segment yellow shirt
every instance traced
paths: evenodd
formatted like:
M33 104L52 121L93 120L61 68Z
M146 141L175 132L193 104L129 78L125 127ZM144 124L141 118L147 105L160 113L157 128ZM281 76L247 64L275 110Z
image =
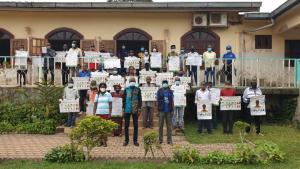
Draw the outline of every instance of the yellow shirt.
M215 65L216 53L214 52L207 52L207 51L203 53L203 60L205 64L205 68L215 67Z

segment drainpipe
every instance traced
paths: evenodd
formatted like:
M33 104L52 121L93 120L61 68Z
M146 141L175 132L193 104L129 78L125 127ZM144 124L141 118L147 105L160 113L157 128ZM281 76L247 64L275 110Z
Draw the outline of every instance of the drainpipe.
M250 32L255 32L268 28L273 26L274 24L275 26L275 21L272 17L270 21L272 22L270 24L257 28L250 30L244 31L246 32L250 33L248 32L252 33Z

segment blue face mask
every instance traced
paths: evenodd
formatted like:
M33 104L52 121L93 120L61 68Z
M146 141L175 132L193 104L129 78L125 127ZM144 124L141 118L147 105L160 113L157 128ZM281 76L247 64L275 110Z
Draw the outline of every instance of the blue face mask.
M144 48L142 48L139 50L143 52L144 50Z
M169 84L166 83L162 84L163 89L164 88L167 88L169 86L167 85Z
M212 51L212 48L210 48L206 49L210 52Z

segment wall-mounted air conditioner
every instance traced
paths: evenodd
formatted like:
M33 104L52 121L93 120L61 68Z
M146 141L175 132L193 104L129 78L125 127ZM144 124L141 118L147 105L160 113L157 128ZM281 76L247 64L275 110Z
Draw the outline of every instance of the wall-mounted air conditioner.
M228 23L227 25L227 13L210 13L209 16L209 26L227 27Z
M193 26L196 27L202 27L207 26L207 14L205 13L197 13L193 15Z

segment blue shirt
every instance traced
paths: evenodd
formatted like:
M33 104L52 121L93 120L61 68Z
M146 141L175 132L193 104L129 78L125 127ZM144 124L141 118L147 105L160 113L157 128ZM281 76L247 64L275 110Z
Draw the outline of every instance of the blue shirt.
M236 58L235 54L231 52L228 52L223 55L223 59L226 59L227 65L231 64L233 59L237 59Z
M169 91L170 90L164 90L163 93L163 98L164 96L163 101L163 112L170 112L171 111L170 108L170 102L169 98L171 94Z
M79 77L91 77L91 75L90 71L86 70L87 71L82 71L79 73Z

